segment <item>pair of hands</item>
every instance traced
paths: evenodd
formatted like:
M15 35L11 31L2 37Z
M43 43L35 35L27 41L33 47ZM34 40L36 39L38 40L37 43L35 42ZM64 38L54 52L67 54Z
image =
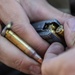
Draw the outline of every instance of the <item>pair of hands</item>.
M74 74L75 69L74 64L74 59L75 53L74 48L69 51L62 54L60 53L64 52L64 49L62 45L58 43L52 44L49 48L49 44L40 37L30 23L30 22L34 22L49 19L55 19L55 18L61 22L64 26L65 30L65 37L68 47L70 48L74 47L74 34L75 34L73 30L74 30L74 22L75 20L69 18L72 18L72 16L59 11L48 4L46 0L1 0L0 3L0 17L1 21L7 24L12 21L14 24L12 28L14 32L18 35L32 47L41 55L45 55L44 54L47 49L44 60L42 64L42 75L70 75ZM34 75L40 75L41 73L41 68L40 64L39 64L35 61L28 57L24 54L17 48L4 38L0 35L0 61L9 66L25 73L31 74ZM71 19L69 20L67 19ZM66 20L66 24L65 22ZM34 38L35 36L35 40ZM62 55L59 55L60 54Z

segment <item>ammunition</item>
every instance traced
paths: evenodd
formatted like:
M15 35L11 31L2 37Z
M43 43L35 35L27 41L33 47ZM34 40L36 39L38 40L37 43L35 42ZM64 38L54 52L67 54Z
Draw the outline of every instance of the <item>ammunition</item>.
M64 37L64 29L62 25L61 25L56 29L56 33L61 36Z
M36 53L34 49L30 47L27 43L20 38L11 30L12 24L13 23L9 23L3 30L2 32L2 36L3 36L9 40L11 42L22 51L27 55L35 60L40 63L42 63L42 58Z

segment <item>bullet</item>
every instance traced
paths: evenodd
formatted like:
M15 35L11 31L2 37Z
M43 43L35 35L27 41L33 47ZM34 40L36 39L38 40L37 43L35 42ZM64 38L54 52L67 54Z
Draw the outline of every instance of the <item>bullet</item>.
M11 28L12 27L12 23L9 23L3 30L1 34L3 35L1 36L3 36L11 42L22 51L27 55L35 60L41 64L42 63L42 59L36 52L33 48L32 48L24 41L13 32Z
M64 28L61 24L56 30L56 33L61 36L64 37Z

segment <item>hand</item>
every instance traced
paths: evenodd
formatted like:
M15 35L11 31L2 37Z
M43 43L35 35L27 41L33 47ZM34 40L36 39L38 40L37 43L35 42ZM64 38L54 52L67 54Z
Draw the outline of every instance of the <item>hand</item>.
M69 49L67 50L69 51L64 52L64 48L61 44L57 43L52 44L49 48L45 55L45 56L42 66L42 75L75 75L75 18L71 18L73 19L70 19L67 21L66 22L64 25L65 32L64 32L65 34L65 38Z
M5 23L6 24L10 23L8 22L13 22L13 24L14 24L12 28L14 32L18 35L32 47L41 55L44 55L45 52L49 46L49 44L40 37L30 23L30 21L39 21L49 19L55 19L55 18L61 22L63 24L66 19L67 21L67 19L72 17L71 15L65 14L64 16L64 13L59 11L58 10L54 8L45 1L47 0L18 0L20 1L16 0L0 0L0 17L1 21ZM25 73L39 75L40 71L40 65L35 61L30 58L24 54L17 48L8 41L3 37L0 34L0 61L9 66L16 69L21 71ZM35 36L35 40L34 38Z

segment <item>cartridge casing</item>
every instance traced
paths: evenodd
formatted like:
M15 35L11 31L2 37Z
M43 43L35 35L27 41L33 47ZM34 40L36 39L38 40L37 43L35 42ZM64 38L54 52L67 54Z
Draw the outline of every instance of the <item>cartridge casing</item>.
M10 30L6 30L5 33L5 35L4 36L17 47L26 54L30 57L36 60L37 62L42 63L42 58L36 53L34 49L30 47L27 43L18 37L14 32Z

